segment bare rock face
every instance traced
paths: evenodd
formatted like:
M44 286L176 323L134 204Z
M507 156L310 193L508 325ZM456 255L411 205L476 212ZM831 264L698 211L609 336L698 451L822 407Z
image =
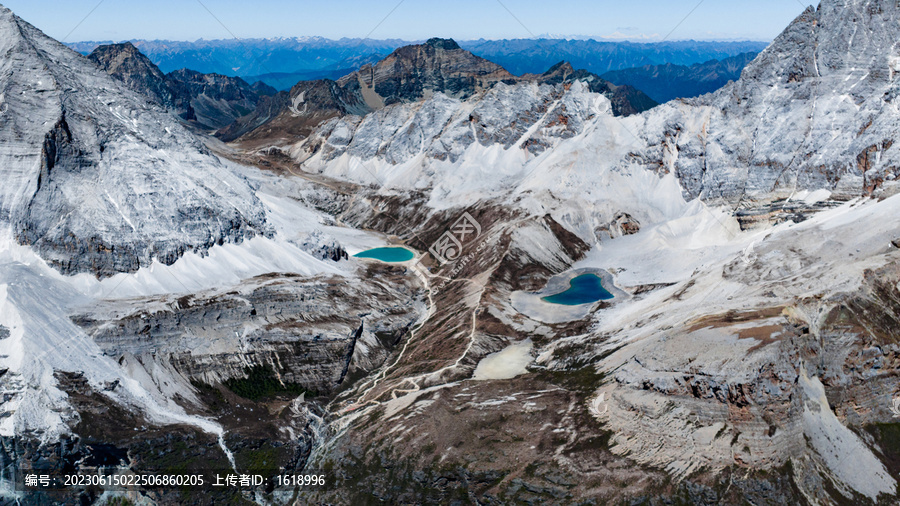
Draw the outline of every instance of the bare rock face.
M310 391L328 395L341 387L348 374L356 377L382 364L418 316L417 289L409 284L409 279L385 269L380 275L395 285L348 283L344 279L327 277L309 279L294 275L267 275L248 280L233 289L158 299L131 300L126 308L120 303L107 303L73 319L97 342L106 355L131 362L131 367L154 369L154 364L166 364L177 377L214 385L245 376L248 367L258 366L272 369L283 383L297 384Z
M225 163L208 152L202 142L162 109L98 69L91 61L51 39L4 8L0 12L0 95L3 103L0 118L0 165L4 182L0 191L0 218L20 243L34 246L49 263L65 273L87 272L105 276L151 264L154 259L170 264L186 251L203 251L212 246L270 232L263 208L248 182Z
M99 67L134 91L146 96L155 103L172 110L183 119L203 129L214 130L224 127L254 110L261 97L275 94L276 90L260 82L250 85L240 78L216 74L203 74L187 69L177 70L165 75L151 61L129 42L98 46L88 57Z
M370 111L364 100L354 89L342 87L332 80L300 81L288 91L279 92L273 96L261 98L254 110L218 131L215 135L226 142L240 138L243 142L266 141L264 140L303 138L310 134L317 125L331 118L352 114L364 114Z
M99 67L131 89L145 95L156 103L166 108L179 109L178 97L170 82L158 67L129 42L99 46L87 57Z
M451 39L431 38L425 44L406 46L398 49L384 59L376 63L363 66L359 70L340 79L338 83L344 86L354 83L375 93L367 102L374 108L400 102L416 101L436 92L443 92L449 96L464 99L498 81L513 82L514 76L498 65L462 49Z
M582 69L575 70L569 62L560 62L552 67L546 72L538 76L522 76L532 78L542 83L551 84L570 83L577 81L585 83L591 92L602 94L610 100L613 114L617 116L627 116L639 113L652 108L659 104L643 92L629 85L616 85L594 74Z
M610 222L597 230L595 235L600 236L605 236L612 239L623 236L637 234L640 230L640 222L627 213L618 213Z
M277 91L263 83L257 83L252 86L239 77L233 77L217 74L203 74L187 69L180 69L166 75L177 95L185 105L182 116L209 130L216 130L229 125L237 119L253 111L260 100L261 96L273 94Z

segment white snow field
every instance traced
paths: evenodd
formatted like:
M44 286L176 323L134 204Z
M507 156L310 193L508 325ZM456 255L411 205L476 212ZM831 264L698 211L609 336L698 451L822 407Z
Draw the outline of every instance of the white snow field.
M527 373L527 367L533 360L531 353L533 345L530 339L526 339L520 342L510 344L501 351L487 355L477 365L472 376L472 380L485 380L508 379Z

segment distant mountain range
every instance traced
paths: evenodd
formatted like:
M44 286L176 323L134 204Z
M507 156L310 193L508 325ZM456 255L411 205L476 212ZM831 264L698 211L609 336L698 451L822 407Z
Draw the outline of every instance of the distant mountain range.
M424 43L401 47L382 59L372 54L343 62L364 64L342 73L339 78L301 79L288 90L278 91L260 81L250 84L242 78L182 69L165 74L131 42L97 46L87 58L101 69L156 104L171 110L188 123L203 130L216 131L219 138L226 141L268 142L286 138L304 137L325 120L350 114L363 116L393 104L419 101L438 92L457 99L465 99L480 91L488 90L498 84L533 83L554 86L581 82L591 91L602 94L610 100L613 114L623 116L638 113L656 106L656 102L639 90L629 85L616 85L584 70L576 70L567 62L558 63L545 72L515 76L501 66L463 49L452 39L433 38ZM283 74L291 78L297 74Z
M629 115L654 107L657 103L640 91L630 86L617 86L587 71L573 69L569 63L560 62L545 72L515 76L499 65L463 49L452 39L433 38L424 43L401 47L377 62L364 65L337 80L325 79L299 82L289 90L260 100L255 111L218 132L216 136L226 141L240 140L266 144L296 137L304 137L326 119L352 114L361 116L393 104L419 101L439 92L453 98L465 99L480 91L489 89L500 83L506 84L529 83L552 85L581 81L592 91L603 94L611 101L614 115Z
M372 54L349 57L339 62L322 69L291 72L275 72L251 76L243 76L246 81L251 82L260 81L279 90L289 90L296 82L323 79L329 79L336 80L354 71L365 64L375 63L384 58L387 54L372 53Z
M657 102L664 103L676 98L694 97L715 91L731 81L736 81L740 76L743 69L757 56L757 52L748 52L733 57L686 66L669 63L661 65L649 65L604 73L601 77L618 85L629 85L641 90Z
M568 61L575 68L583 69L597 74L647 65L659 65L668 63L676 65L689 65L727 58L749 52L758 53L766 47L768 43L755 41L679 41L648 43L622 42L611 42L587 40L514 39L510 40L492 40L460 42L461 46L480 56L495 62L515 74L540 72L559 61Z
M287 89L300 79L335 78L338 71L357 68L363 64L375 62L400 47L420 43L424 41L353 39L334 40L313 37L303 38L198 40L192 42L157 40L132 40L133 44L165 73L185 68L201 72L243 77L249 81L260 79L279 89ZM561 61L569 61L574 68L581 68L597 74L647 65L673 64L685 66L732 57L743 53L760 51L768 44L757 41L680 41L645 43L586 40L534 39L479 40L459 42L462 48L502 66L514 75L542 72ZM68 43L71 48L87 55L100 45L111 44L112 40ZM271 74L287 77L288 83L273 82Z
M333 40L313 37L304 38L196 40L191 42L158 40L131 40L133 44L165 73L184 68L188 68L201 72L243 77L277 73L298 73L314 71L326 71L347 68L355 69L362 64L358 60L373 55L387 55L397 48L410 43L398 39L380 40L343 39ZM70 48L87 55L98 46L112 44L112 40L69 43Z

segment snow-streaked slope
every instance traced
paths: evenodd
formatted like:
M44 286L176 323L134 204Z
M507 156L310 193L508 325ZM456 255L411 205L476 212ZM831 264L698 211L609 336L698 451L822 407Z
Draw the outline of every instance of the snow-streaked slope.
M174 398L195 399L186 379L169 382L169 390L161 387L166 365L109 358L69 316L99 303L114 304L123 299L175 293L182 294L237 285L248 278L274 272L313 276L321 274L356 276L353 261L342 266L316 255L316 246L336 235L351 248L363 249L384 240L364 233L347 231L327 217L290 198L290 192L311 190L220 159L171 115L122 86L85 59L0 7L0 154L0 312L0 323L10 336L0 341L0 389L4 390L0 435L33 437L52 442L69 430L77 415L59 384L58 372L82 374L94 391L130 407L153 423L185 423L221 436L222 429L211 421L187 415Z
M4 183L0 189L0 221L11 224L18 242L34 245L51 264L65 273L86 272L107 276L119 272L132 272L155 261L170 263L187 251L202 251L214 245L270 233L263 208L248 181L235 173L234 167L209 153L200 141L167 112L129 90L95 67L85 58L48 37L7 10L0 7L0 147L0 164Z
M716 470L733 465L768 468L813 458L819 472L829 475L845 491L853 490L869 497L896 493L896 479L890 476L874 452L848 427L878 421L889 405L890 395L900 387L891 371L852 362L867 340L851 333L834 335L819 331L834 306L861 291L876 270L900 261L900 253L888 240L900 234L895 218L900 211L900 195L883 200L860 199L818 214L800 224L788 222L768 229L729 236L722 227L712 226L705 232L696 220L691 227L661 233L661 225L599 245L574 267L608 269L625 285L674 284L597 312L594 316L594 335L610 336L603 349L618 350L600 364L614 379L596 393L591 410L617 434L615 452L683 477L703 466ZM806 363L797 362L795 340L788 321L809 329L812 339L825 343ZM805 375L821 374L831 390L828 397L843 406L839 417L829 404L820 381ZM851 397L842 390L857 388L859 374L869 379L863 389L869 396ZM552 361L553 346L537 358L539 363ZM733 396L747 396L742 409ZM728 323L727 315L749 315ZM769 310L771 317L754 313ZM577 342L566 338L559 345ZM885 345L888 356L894 345ZM808 476L805 468L796 475Z
M119 365L112 358L104 356L98 346L78 327L66 317L66 311L76 305L87 302L85 297L63 282L55 280L38 266L31 266L17 262L0 262L0 323L10 330L10 337L4 340L0 366L6 371L1 382L6 399L3 405L4 416L0 425L0 435L40 437L44 441L54 441L69 431L68 426L78 416L67 402L67 395L57 388L56 371L80 372L96 390L111 390L107 395L125 404L136 408L156 423L186 423L215 434L221 434L221 429L214 422L185 414L184 410L162 392L151 390L137 381L124 375Z
M882 267L898 257L898 252L888 240L900 233L893 217L900 213L900 195L882 201L860 200L823 212L799 224L788 222L769 229L730 235L712 215L703 213L682 219L687 226L679 230L666 224L643 229L640 233L598 245L572 268L602 268L616 273L616 280L624 285L661 284L677 284L631 303L614 306L596 314L599 332L616 332L616 344L652 337L655 329L631 330L632 324L649 314L666 315L659 327L680 325L691 315L712 314L739 307L765 307L790 301L796 297L817 297L824 293L852 293L863 283L865 270ZM673 300L670 296L691 279L693 298Z
M768 199L774 195L785 196L796 190L826 188L851 196L870 192L897 179L900 147L895 143L900 116L896 103L898 62L900 58L895 42L900 36L900 7L896 3L873 0L824 0L818 9L808 8L743 71L741 79L713 94L692 101L669 103L646 115L649 127L640 132L650 146L642 154L649 166L667 159L666 167L678 174L689 196L722 197L733 199L747 192L751 198Z
M243 280L264 274L281 272L310 277L325 274L357 279L357 261L337 262L321 259L317 247L335 242L352 253L387 243L378 235L340 226L332 217L309 208L297 197L316 191L308 183L292 178L283 178L245 167L235 167L235 178L247 186L273 230L271 237L257 236L236 244L213 245L203 253L187 252L168 266L156 260L133 271L98 279L93 273L62 274L33 247L18 244L8 226L0 230L0 322L11 334L0 342L0 370L5 370L0 387L10 398L0 406L3 415L0 435L33 435L49 442L68 432L77 415L58 386L57 371L82 373L94 390L133 408L154 423L185 423L218 435L222 430L210 420L188 416L174 400L176 394L183 399L194 399L194 393L174 380L168 382L170 390L162 390L157 375L173 373L154 369L165 368L165 364L140 363L133 360L116 361L105 355L89 336L68 317L103 300L107 305L152 295L196 293L205 290L239 285ZM120 386L111 391L104 390L117 381Z
M237 285L248 278L274 272L313 276L321 274L355 276L355 261L340 265L316 255L318 246L331 240L356 251L385 243L377 236L341 227L332 218L303 206L291 194L312 191L302 185L219 159L170 115L117 83L82 57L49 38L8 11L0 8L0 132L0 163L4 184L0 186L0 323L11 335L0 342L1 383L8 400L2 404L2 436L28 435L52 441L68 431L77 414L58 385L57 372L81 373L94 390L134 408L154 423L187 423L219 435L222 429L210 421L186 415L173 398L193 399L190 388L164 391L145 368L154 366L109 358L68 316L103 301L176 293L180 294Z
M585 83L576 82L569 85L552 85L529 83L511 85L501 84L466 101L461 101L439 93L421 102L391 106L361 118L352 116L329 120L307 139L293 146L289 151L309 170L356 181L403 188L427 188L445 181L451 170L457 172L469 161L471 170L461 169L463 177L474 179L466 189L498 188L496 179L523 165L529 158L528 153L541 153L562 139L574 136L583 129L587 121L600 115L612 117L609 100L599 94L589 92Z
M892 494L896 492L897 482L889 473L882 463L872 454L859 437L841 423L829 406L824 387L819 379L807 377L804 370L799 381L807 398L804 406L803 417L804 434L808 437L811 445L824 460L830 468L834 469L839 479L851 489L860 492L875 502L879 494Z

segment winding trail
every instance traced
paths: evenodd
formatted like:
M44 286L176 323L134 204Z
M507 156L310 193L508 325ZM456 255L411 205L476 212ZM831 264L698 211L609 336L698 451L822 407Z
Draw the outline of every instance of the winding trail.
M382 369L374 378L371 385L360 393L357 400L339 411L338 413L345 414L356 410L363 406L373 403L378 406L380 402L373 400L365 401L365 397L378 386L378 383L386 377L387 372L400 363L409 346L415 339L416 331L431 319L435 311L435 307L429 274L424 269L418 261L412 265L412 270L423 284L426 290L428 299L428 307L424 316L411 332L395 361L390 365Z
M366 396L377 388L378 384L386 378L387 372L399 364L408 348L415 339L416 331L421 329L433 316L435 312L434 294L431 279L440 279L446 282L464 282L476 284L475 280L468 278L454 278L428 273L418 261L412 265L413 272L419 277L428 294L428 308L425 315L410 334L396 360L390 365L384 368L372 379L361 384L358 388L363 388L370 382L372 383L358 395L357 400L336 411L340 419L363 408L359 415L366 413L371 409L383 403L374 399L366 400ZM437 370L405 378L392 388L377 396L389 395L392 400L398 398L398 393L405 394L413 393L422 390L420 382L437 376L438 380L443 372L459 367L474 345L477 326L477 318L481 302L487 286L481 286L473 305L471 320L471 329L467 338L468 342L464 351L453 363ZM489 270L495 269L509 253L508 245L496 263ZM513 225L524 220L518 220L504 226L497 232L501 234ZM413 388L407 389L398 387L409 382ZM452 382L446 385L458 383Z

